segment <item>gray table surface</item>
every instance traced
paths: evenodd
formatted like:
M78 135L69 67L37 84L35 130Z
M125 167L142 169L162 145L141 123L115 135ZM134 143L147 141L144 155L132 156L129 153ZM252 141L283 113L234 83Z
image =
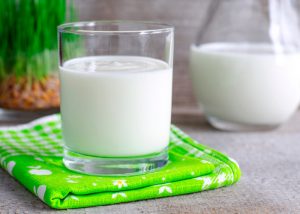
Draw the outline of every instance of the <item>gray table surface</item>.
M49 208L24 188L6 173L0 169L0 213L54 213L58 212L62 213L66 212L77 213L128 213L132 214L137 213L213 213L300 213L300 111L291 120L280 128L276 130L268 132L253 132L243 133L223 132L212 129L204 120L201 116L196 116L183 114L179 114L174 117L174 123L193 137L202 143L226 153L238 161L243 173L241 180L236 184L232 186L209 191L181 196L135 202L123 204L81 209L57 211Z

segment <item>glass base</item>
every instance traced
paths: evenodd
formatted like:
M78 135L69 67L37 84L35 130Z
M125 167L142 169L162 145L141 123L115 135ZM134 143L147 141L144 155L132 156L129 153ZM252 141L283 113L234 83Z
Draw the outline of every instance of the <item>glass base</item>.
M220 119L215 117L210 116L206 116L208 121L214 128L225 131L267 131L275 129L279 127L280 125L281 124L269 125L257 125L241 123L233 122Z
M168 150L167 148L161 152L146 156L117 158L99 157L83 155L69 150L65 147L63 162L65 166L69 169L80 173L92 175L111 176L116 176L135 175L153 171L162 167L166 165L168 161Z

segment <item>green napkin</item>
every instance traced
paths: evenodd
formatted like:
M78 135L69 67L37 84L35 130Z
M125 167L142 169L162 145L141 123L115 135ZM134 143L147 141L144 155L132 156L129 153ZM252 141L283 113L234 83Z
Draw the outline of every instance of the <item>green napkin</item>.
M197 143L177 128L172 125L170 137L169 151L170 161L167 165L158 171L142 175L134 176L103 177L84 175L69 171L62 165L62 152L63 154L60 115L52 115L37 120L28 124L5 128L0 128L0 155L1 165L6 171L23 185L30 191L51 207L59 209L88 207L92 206L114 204L118 203L186 194L230 185L239 180L240 172L238 165L234 160L219 152Z

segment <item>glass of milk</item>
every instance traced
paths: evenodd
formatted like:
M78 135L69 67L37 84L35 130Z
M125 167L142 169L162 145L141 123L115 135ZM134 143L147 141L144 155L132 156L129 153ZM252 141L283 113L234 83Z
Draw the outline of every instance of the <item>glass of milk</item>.
M173 27L168 25L146 22L116 21L96 21L90 22L67 23L58 27L59 39L60 74L61 86L61 106L62 126L64 145L64 163L67 168L82 173L98 175L129 175L142 173L155 170L165 165L168 160L168 149L171 112L173 50Z
M250 131L267 130L275 128L288 120L298 108L300 100L300 47L299 14L295 7L296 1L289 1L274 0L266 1L252 0L247 2L236 0L216 1L211 3L207 11L207 17L199 31L196 41L190 48L190 72L194 90L199 106L203 111L209 123L214 127L222 130L237 131Z

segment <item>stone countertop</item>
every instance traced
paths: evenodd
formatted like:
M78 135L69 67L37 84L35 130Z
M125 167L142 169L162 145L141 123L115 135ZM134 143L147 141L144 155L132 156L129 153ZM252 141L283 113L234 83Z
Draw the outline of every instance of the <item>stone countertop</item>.
M204 120L200 115L194 115L186 111L182 111L173 117L173 122L191 136L200 142L223 152L229 155L238 161L242 170L243 174L240 181L236 184L232 186L204 192L166 198L134 202L123 204L114 205L81 209L57 211L49 208L2 170L0 170L0 213L54 213L58 212L62 213L66 212L77 213L128 213L132 214L139 213L209 213L300 213L300 111L286 124L276 130L268 132L251 132L245 133L223 132L212 129Z

